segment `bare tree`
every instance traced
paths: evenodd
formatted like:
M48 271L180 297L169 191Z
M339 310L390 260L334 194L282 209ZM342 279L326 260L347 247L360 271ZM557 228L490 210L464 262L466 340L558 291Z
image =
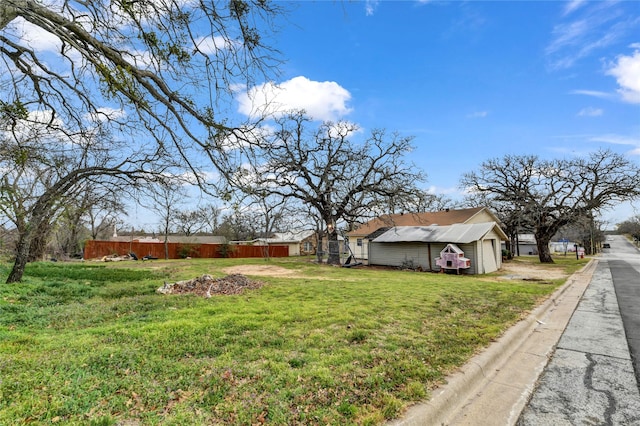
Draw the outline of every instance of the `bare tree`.
M152 211L156 213L160 221L159 228L163 238L165 253L165 259L169 258L168 240L170 232L180 205L184 200L186 193L183 186L184 183L177 177L167 175L160 179L153 185L147 187L148 195L143 203Z
M206 225L201 209L196 209L194 210L176 210L173 216L173 222L178 232L186 236L191 236L196 234L204 229Z
M0 4L0 85L5 104L22 104L29 110L51 113L51 121L61 120L70 129L82 129L87 115L109 123L115 128L139 134L139 128L162 149L181 159L202 183L204 174L199 173L198 153L215 162L225 152L212 143L212 135L222 132L242 137L244 125L228 126L221 101L230 101L234 88L241 83L251 84L256 76L270 76L279 64L277 53L264 44L274 27L273 22L283 11L281 5L261 0L231 0L227 2L187 2L175 0L137 1L85 1L43 2L28 0L3 0ZM47 34L56 50L45 51L32 37L35 32ZM54 62L48 55L56 55Z
M114 232L116 225L125 214L122 193L114 193L111 188L88 184L83 184L76 197L66 197L61 212L56 222L54 256L73 256L82 252L84 239L108 238Z
M153 176L152 172L145 170L152 163L155 169L161 171L164 166L158 153L128 149L126 141L118 140L102 127L100 122L86 123L83 131L72 133L61 124L46 116L29 113L18 104L6 105L0 109L0 209L14 224L18 233L14 265L6 282L16 282L21 280L26 263L42 252L53 224L68 201L76 198L88 184L101 188L127 190L121 186L136 182L138 178Z
M0 4L0 117L2 128L2 168L3 204L14 210L10 216L20 235L16 251L16 263L7 281L20 281L29 254L43 246L52 223L66 198L75 196L80 187L87 182L111 186L132 183L163 172L169 159L176 166L189 169L199 184L205 187L205 173L200 173L203 164L225 160L226 151L216 144L218 134L232 135L241 140L250 123L231 126L226 122L221 101L229 101L237 83L252 84L254 75L267 76L278 62L273 51L265 45L263 36L270 32L272 21L281 11L279 6L260 0L232 0L227 3L166 0L143 2L70 1L46 3L29 0L3 0ZM33 135L26 138L31 144L25 148L24 122L36 123L45 146L55 148L51 153L37 147ZM56 51L46 51L31 36L40 31L49 36ZM110 143L97 144L96 131L114 136ZM34 192L26 191L27 185L34 185ZM124 137L129 137L128 145L121 143ZM57 145L50 143L54 139L62 142Z
M296 206L293 199L285 197L279 194L274 194L264 188L254 189L250 194L245 194L244 203L251 212L257 229L259 229L262 237L270 239L275 232L287 230L292 230L292 222L291 218L300 214L300 207ZM269 244L265 244L263 254L265 259L269 259Z
M212 234L216 232L220 225L222 210L221 208L213 204L209 203L202 206L199 209L201 212L202 219L204 223L204 227L205 231Z
M123 221L122 217L126 216L125 207L121 196L113 191L104 191L100 192L92 188L89 197L89 202L86 209L84 219L90 231L90 235L91 239L105 238L115 233L118 227Z
M223 216L222 221L217 231L217 233L223 236L228 240L233 241L233 240L238 241L251 240L257 237L259 232L255 218L255 215L245 206L234 204L230 212L229 212Z
M636 241L640 240L640 215L636 215L618 224L617 225L617 232L621 234L628 234Z
M377 216L400 213L437 211L455 207L456 203L447 196L440 194L432 194L414 186L413 188L407 188L407 191L390 197L378 197L375 201L370 204L371 210L368 216L361 218L365 221L371 219L370 214L372 213Z
M241 173L236 174L233 185L250 194L256 187L279 197L293 199L311 207L322 221L327 233L330 250L329 263L336 264L340 262L337 224L341 221L348 222L363 215L375 199L397 197L414 191L415 182L423 180L423 174L404 161L404 156L412 150L411 137L403 137L396 133L388 134L383 130L373 130L364 142L354 142L350 140L358 129L356 125L347 122L323 123L314 131L309 129L310 119L302 112L295 112L276 120L277 128L275 132L257 140L245 150L247 161Z
M597 253L605 239L604 233L601 228L602 224L591 215L588 215L577 219L572 223L564 227L559 231L559 235L571 241L577 242L584 247L587 255L592 255Z
M534 230L540 261L544 263L553 263L549 248L550 239L563 227L585 217L590 217L601 210L612 207L619 202L633 199L640 196L640 168L632 162L619 154L607 150L595 152L586 158L578 158L566 160L543 160L535 156L506 156L500 159L494 159L483 162L479 170L465 174L461 180L461 186L472 192L483 194L499 203L509 203L512 207L513 217L518 217Z
M500 221L500 225L509 238L509 243L507 247L507 255L510 259L513 255L519 256L519 234L524 233L533 232L528 220L522 216L522 213L517 206L510 202L500 201L490 193L473 193L466 196L462 202L462 206L471 208L478 207L486 207L490 209Z

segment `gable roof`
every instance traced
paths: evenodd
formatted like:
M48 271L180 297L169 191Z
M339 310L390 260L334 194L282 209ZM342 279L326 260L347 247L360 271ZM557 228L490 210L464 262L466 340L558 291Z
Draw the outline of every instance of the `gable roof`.
M484 207L476 207L478 208L460 209L458 210L450 209L434 212L409 213L401 214L384 215L369 221L355 230L348 233L349 236L366 236L383 227L416 226L422 226L439 225L444 226L448 225L465 223L471 220L475 216L479 214L483 211L487 213L497 222L499 221L490 210Z
M378 243L421 242L430 243L454 243L465 244L480 240L491 231L494 230L501 239L508 239L496 222L484 222L486 223L464 224L457 224L442 226L435 225L427 226L407 226L393 227L371 241Z

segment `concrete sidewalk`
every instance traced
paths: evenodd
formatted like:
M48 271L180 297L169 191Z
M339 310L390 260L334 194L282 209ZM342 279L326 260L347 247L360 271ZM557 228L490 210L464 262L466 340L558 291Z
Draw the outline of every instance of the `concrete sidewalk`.
M564 331L568 329L566 342L575 342L581 340L571 331L587 327L596 332L594 321L590 318L588 305L598 303L604 294L615 294L612 285L595 288L585 293L599 264L594 259L585 268L568 279L566 283L525 319L507 331L497 342L465 364L460 371L447 379L447 384L435 390L431 400L410 408L403 418L389 423L395 426L432 425L490 425L502 426L515 424L529 401L537 382ZM562 424L551 419L539 422L526 414L521 420L522 424ZM578 309L575 326L567 327L584 293L584 309ZM559 351L557 358L559 363L564 357L564 351ZM621 322L616 320L613 313L606 321ZM632 370L631 375L634 381L633 389L638 390ZM615 347L619 348L622 342L615 340ZM607 334L612 330L596 330ZM582 381L582 377L568 379ZM573 350L568 347L565 351Z

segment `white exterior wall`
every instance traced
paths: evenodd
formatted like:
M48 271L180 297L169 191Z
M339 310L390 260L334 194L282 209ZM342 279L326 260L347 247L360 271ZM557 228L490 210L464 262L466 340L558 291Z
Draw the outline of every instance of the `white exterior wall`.
M369 245L369 241L365 238L360 238L362 241L362 245L360 246L357 245L357 239L359 238L353 237L349 237L349 246L354 255L358 259L363 260L367 260L369 257L369 251L368 249Z
M280 242L274 241L268 243L264 241L256 241L253 245L257 246L284 245L288 246L289 252L289 256L300 256L300 243L296 242Z
M502 244L501 246L502 241L499 235L492 230L485 238L490 238L493 240L493 244L496 262L497 270L502 268Z

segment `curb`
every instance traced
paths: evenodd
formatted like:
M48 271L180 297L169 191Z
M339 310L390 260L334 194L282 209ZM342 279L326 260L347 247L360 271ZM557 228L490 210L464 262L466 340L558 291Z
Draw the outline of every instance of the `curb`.
M499 369L509 358L528 338L542 322L539 318L543 318L558 305L565 294L579 279L588 274L592 274L598 263L598 259L592 259L589 263L568 278L566 282L525 318L511 327L499 338L484 350L473 357L455 373L445 378L445 384L434 390L431 400L420 403L409 408L402 418L388 422L387 426L444 425L481 390L484 382L490 377L491 373Z

